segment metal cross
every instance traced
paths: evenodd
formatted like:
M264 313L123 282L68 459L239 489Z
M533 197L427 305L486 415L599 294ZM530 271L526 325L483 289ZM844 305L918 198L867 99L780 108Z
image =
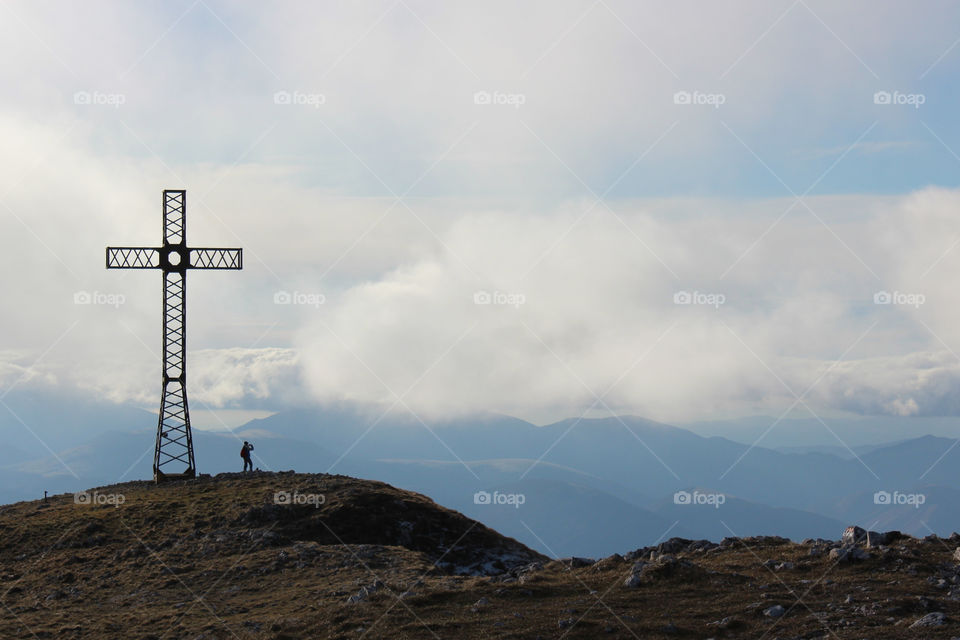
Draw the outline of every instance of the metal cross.
M160 269L163 274L163 353L162 396L156 440L153 469L155 481L177 478L194 478L196 469L186 390L186 270L191 269L242 269L242 248L195 248L186 246L186 190L164 190L162 199L163 213L163 244L160 248L140 247L106 247L106 268L111 269ZM183 463L187 468L179 473L164 473L164 467L172 463Z

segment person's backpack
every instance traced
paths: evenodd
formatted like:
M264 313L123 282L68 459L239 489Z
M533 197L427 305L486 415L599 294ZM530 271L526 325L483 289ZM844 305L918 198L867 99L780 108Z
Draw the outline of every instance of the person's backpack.
M241 448L241 452L240 454L242 458L248 457L246 445Z

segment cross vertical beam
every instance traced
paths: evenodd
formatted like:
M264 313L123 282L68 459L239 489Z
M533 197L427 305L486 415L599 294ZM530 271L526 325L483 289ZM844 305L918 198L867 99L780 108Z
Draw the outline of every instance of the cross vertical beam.
M191 478L197 476L186 388L186 270L191 269L242 269L242 248L189 248L186 242L186 190L164 190L162 196L163 226L163 244L160 248L140 247L106 247L106 265L108 269L160 269L163 277L163 358L161 403L155 445L153 470L155 481L176 478ZM169 465L185 465L180 473L171 473Z

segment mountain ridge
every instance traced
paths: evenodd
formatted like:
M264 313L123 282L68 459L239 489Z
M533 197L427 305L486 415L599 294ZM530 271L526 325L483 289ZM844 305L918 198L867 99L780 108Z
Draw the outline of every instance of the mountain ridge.
M237 638L296 640L303 638L544 638L644 637L659 640L678 637L815 637L954 638L960 611L959 535L918 539L893 532L879 534L848 527L838 539L812 539L797 543L777 536L727 537L719 542L674 537L600 558L549 558L423 496L382 483L326 474L300 474L290 471L222 474L160 484L139 480L0 507L0 584L4 606L0 611L0 633L12 637Z

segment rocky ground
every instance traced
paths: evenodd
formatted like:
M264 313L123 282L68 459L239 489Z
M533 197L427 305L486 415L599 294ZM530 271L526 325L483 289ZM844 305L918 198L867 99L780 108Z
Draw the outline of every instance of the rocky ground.
M838 541L810 540L799 543L773 537L729 538L719 543L678 539L602 559L549 559L419 495L378 483L337 476L294 474L225 475L172 484L129 483L0 508L0 638L616 638L960 638L960 535L919 539L849 528Z

